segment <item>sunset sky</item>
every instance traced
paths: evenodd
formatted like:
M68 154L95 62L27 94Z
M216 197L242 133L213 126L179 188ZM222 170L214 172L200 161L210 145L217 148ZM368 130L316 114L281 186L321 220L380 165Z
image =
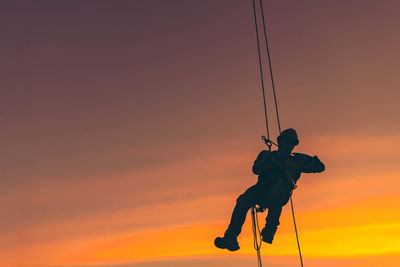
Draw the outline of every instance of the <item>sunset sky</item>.
M250 215L239 238L241 249L233 253L215 248L212 241L226 229L237 196L258 180L250 169L258 153L265 148L260 136L266 135L251 0L233 0L29 1L0 2L1 54L0 137L0 265L6 267L176 267L258 266L252 244ZM400 108L398 103L400 99L400 1L394 0L278 0L264 0L282 128L296 128L301 143L294 150L317 156L327 165L324 174L303 174L293 195L305 267L351 267L400 266ZM273 245L263 243L262 252L264 266L283 267L300 266L289 205L285 206ZM273 116L270 82L266 76L268 105ZM272 138L277 136L276 120L272 120ZM265 214L260 214L260 225L264 224Z

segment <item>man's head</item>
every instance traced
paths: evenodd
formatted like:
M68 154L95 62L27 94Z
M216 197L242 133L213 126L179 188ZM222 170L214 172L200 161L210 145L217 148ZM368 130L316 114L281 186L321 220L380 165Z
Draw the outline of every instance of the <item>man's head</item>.
M281 148L285 147L289 145L294 146L298 145L299 142L297 134L295 130L291 128L287 129L285 129L278 137L277 139L278 143L278 147Z

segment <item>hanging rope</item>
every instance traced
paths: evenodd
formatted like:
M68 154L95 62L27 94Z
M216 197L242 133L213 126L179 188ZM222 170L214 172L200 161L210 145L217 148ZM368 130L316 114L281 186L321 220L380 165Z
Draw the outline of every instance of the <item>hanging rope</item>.
M253 245L255 249L257 252L257 257L258 267L262 267L262 264L260 251L262 243L261 235L259 226L258 219L257 211L255 207L252 207L251 210L252 226L254 242Z
M268 42L266 26L262 0L259 0L261 9L263 28L265 42L268 61L270 75L273 93L274 97L275 109L277 120L279 134L281 134L281 128L279 116L278 105L273 74ZM266 122L267 135L268 141L270 138L269 127L267 114L267 110L265 90L263 72L262 62L261 57L259 36L257 19L255 3L255 0L252 0L254 17L257 42L258 53L260 73L264 107L264 111ZM252 221L254 240L254 246L257 251L258 265L261 267L262 265L260 253L261 243L259 245L258 240L260 233L258 226L258 220L256 211L255 207L252 207ZM290 199L292 215L295 231L297 243L299 254L300 259L301 267L303 267L303 263L300 244L298 234L292 197L290 195ZM271 149L270 145L268 149Z
M265 92L264 79L262 61L261 57L260 44L258 28L256 9L255 4L255 0L252 0L253 6L253 10L255 26L257 45L259 64L260 76L262 92L264 104L264 113L266 122L267 140L271 139L270 138L269 126ZM252 227L253 233L254 247L257 252L257 259L258 267L262 267L261 250L260 252L262 243L258 220L257 212L255 207L251 208ZM269 151L271 148L269 145Z
M279 131L279 135L281 133L281 129L279 116L277 100L276 95L275 85L273 76L272 67L270 56L268 41L267 35L266 26L263 7L262 0L260 0L260 5L262 17L263 26L264 36L266 47L268 62L272 87L274 98L275 108L276 112L277 122ZM265 104L265 99L264 101L264 106Z
M264 104L264 111L266 123L267 137L269 140L270 138L270 136L268 118L267 109L265 92L264 81L263 69L261 55L260 49L260 45L258 29L257 17L255 4L255 0L252 0L253 4L253 10L255 26L257 42L258 55L259 61L259 66L261 82L262 92Z
M298 234L296 222L295 217L294 208L293 203L292 196L290 196L290 200L291 206L292 216L295 230L297 243L298 247L299 254L301 266L303 267L303 262L302 257L300 244Z

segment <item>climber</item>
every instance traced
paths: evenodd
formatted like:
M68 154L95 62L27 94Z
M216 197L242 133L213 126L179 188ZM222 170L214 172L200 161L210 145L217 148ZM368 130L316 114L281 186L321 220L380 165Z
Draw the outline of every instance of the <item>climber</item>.
M215 246L222 249L227 249L234 252L240 248L238 243L237 238L245 221L248 210L257 204L261 210L268 209L265 228L261 231L262 240L267 243L272 244L275 233L279 224L279 220L283 206L287 204L298 179L300 178L301 173L317 173L325 171L325 166L316 156L312 157L308 155L299 153L292 153L293 148L299 143L296 131L290 128L283 131L277 139L279 148L275 151L269 151L265 150L260 153L255 161L252 169L255 175L259 175L257 183L249 188L241 195L237 198L237 202L232 214L231 221L223 237L217 237L214 242Z

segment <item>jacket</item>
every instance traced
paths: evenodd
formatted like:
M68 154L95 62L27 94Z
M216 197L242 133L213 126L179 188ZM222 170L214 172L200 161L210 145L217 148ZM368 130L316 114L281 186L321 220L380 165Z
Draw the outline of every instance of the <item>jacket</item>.
M284 150L270 151L265 150L260 153L255 161L252 169L254 174L259 175L258 179L260 184L268 184L283 181L287 183L291 190L296 188L296 183L302 173L319 173L325 171L325 166L319 159L317 156L311 156L300 153L294 153L290 154L290 151L286 151Z

